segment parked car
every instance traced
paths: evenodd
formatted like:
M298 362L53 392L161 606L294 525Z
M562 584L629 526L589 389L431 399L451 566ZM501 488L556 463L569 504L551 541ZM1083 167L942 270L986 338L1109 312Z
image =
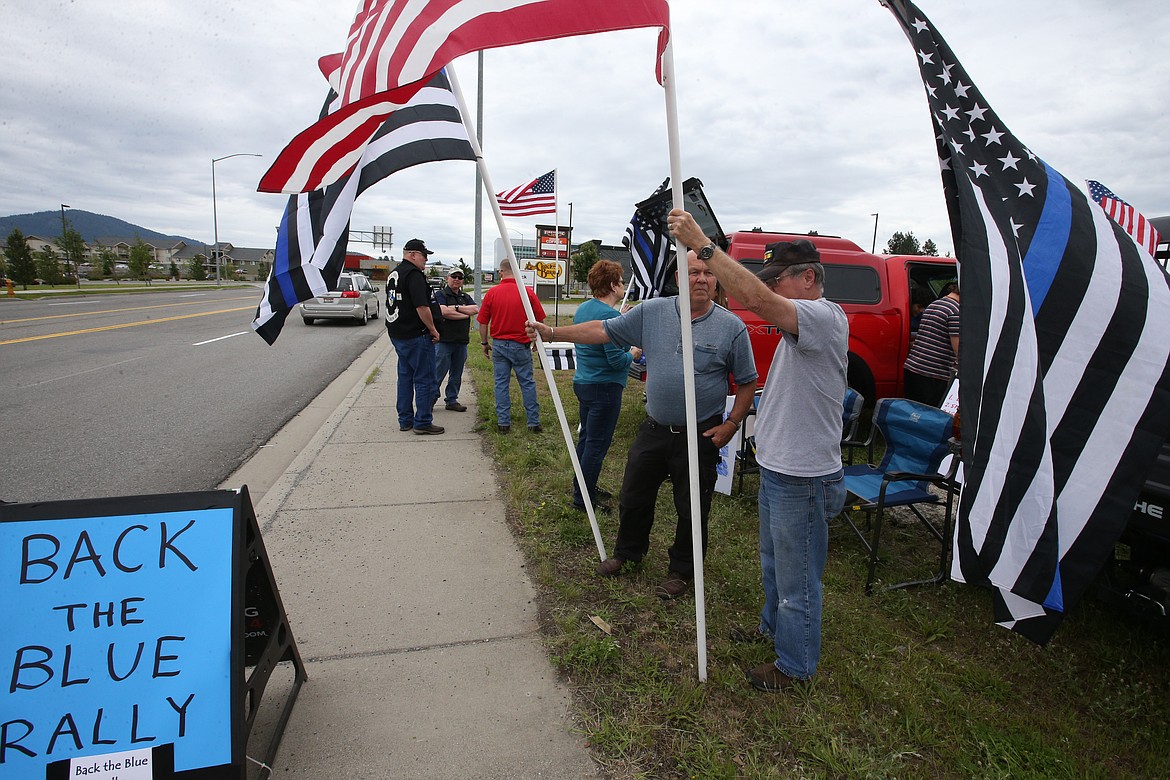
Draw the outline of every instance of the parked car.
M912 299L923 293L929 301L937 298L945 285L958 279L955 259L948 257L885 255L866 252L854 243L839 237L766 232L756 229L731 233L728 254L754 272L760 269L766 244L778 241L808 239L820 252L825 270L825 296L841 305L849 320L848 383L871 404L880 398L902 396L902 369L911 341ZM761 386L765 384L780 333L777 327L766 322L730 297L726 307L742 318L748 327Z
M319 297L301 303L301 315L305 325L311 325L318 319L354 319L364 325L371 319L378 319L380 314L379 287L371 285L366 275L354 273L342 273L339 278L336 290Z

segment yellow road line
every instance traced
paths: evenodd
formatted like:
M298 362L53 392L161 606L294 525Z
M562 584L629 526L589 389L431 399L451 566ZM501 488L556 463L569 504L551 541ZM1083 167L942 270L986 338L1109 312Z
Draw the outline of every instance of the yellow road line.
M253 306L234 308L168 317L157 319L119 324L65 332L42 335L4 341L0 341L0 346L53 338L85 334L116 329L155 324L191 318L224 313L252 310Z
M187 306L211 303L218 301L185 301L165 304L131 307L121 309L103 310L88 312L75 312L64 314L48 315L18 319L0 320L0 324L21 323L72 317L86 316L163 308L178 306ZM233 296L235 297L220 300L243 300L254 296Z

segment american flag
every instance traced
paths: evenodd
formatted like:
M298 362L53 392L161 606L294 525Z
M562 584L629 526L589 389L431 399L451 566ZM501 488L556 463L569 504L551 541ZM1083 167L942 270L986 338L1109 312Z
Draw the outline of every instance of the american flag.
M887 0L915 49L935 129L946 202L949 209L963 291L959 378L964 472L952 577L994 587L997 622L1038 642L1045 643L1100 570L1129 517L1141 485L1170 424L1170 287L1165 273L1080 190L1014 137L984 99L943 39L917 7L904 0Z
M373 184L404 168L431 161L475 158L445 73L440 72L405 106L386 117L366 148L354 173L325 188L290 196L278 230L275 258L252 327L270 346L276 340L289 313L297 303L334 290L345 261L351 213L356 197ZM322 110L323 116L337 106L337 94L331 91Z
M662 214L647 215L635 210L622 242L630 252L632 272L628 295L631 300L643 300L661 295L674 265L671 259L673 246L668 236L660 232ZM660 194L669 187L670 181L668 176L650 197ZM669 211L673 204L666 202L664 209Z
M500 210L503 215L517 217L556 212L556 171L555 169L525 184L497 194Z
M1141 246L1152 256L1155 255L1160 239L1159 233L1147 219L1132 206L1095 180L1086 180L1091 198L1100 204L1107 214L1116 222Z
M332 73L331 83L340 96L338 109L297 135L278 156L258 188L265 192L304 192L332 184L353 169L371 135L387 115L410 99L415 89L457 57L473 51L550 39L631 28L660 27L655 70L661 83L661 59L668 37L669 6L666 0L416 0L360 0L344 52L322 58L321 70Z
M483 49L577 35L643 27L661 27L657 62L665 47L669 16L668 0L455 0L362 0L349 32L342 68L339 91L345 105L422 79L464 54Z

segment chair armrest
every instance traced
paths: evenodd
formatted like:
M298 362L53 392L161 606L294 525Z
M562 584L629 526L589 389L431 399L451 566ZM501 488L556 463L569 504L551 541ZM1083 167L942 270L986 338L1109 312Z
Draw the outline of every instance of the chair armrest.
M924 474L919 474L907 472L887 472L884 476L884 481L906 481L910 480L917 481L941 482L947 479L945 476L938 473Z

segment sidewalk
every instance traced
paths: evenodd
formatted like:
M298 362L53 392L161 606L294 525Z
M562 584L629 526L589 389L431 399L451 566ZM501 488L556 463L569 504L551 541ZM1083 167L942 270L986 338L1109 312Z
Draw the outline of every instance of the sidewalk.
M474 389L465 380L460 400L471 408L465 414L436 409L435 422L448 430L441 437L399 432L395 408L396 358L388 343L373 364L381 369L368 385L364 374L308 444L255 507L281 596L308 673L287 727L271 776L281 778L583 778L600 776L580 736L573 734L568 693L559 683L540 641L533 587L507 525L492 466L475 432ZM274 679L261 705L262 713L278 709L284 693Z

